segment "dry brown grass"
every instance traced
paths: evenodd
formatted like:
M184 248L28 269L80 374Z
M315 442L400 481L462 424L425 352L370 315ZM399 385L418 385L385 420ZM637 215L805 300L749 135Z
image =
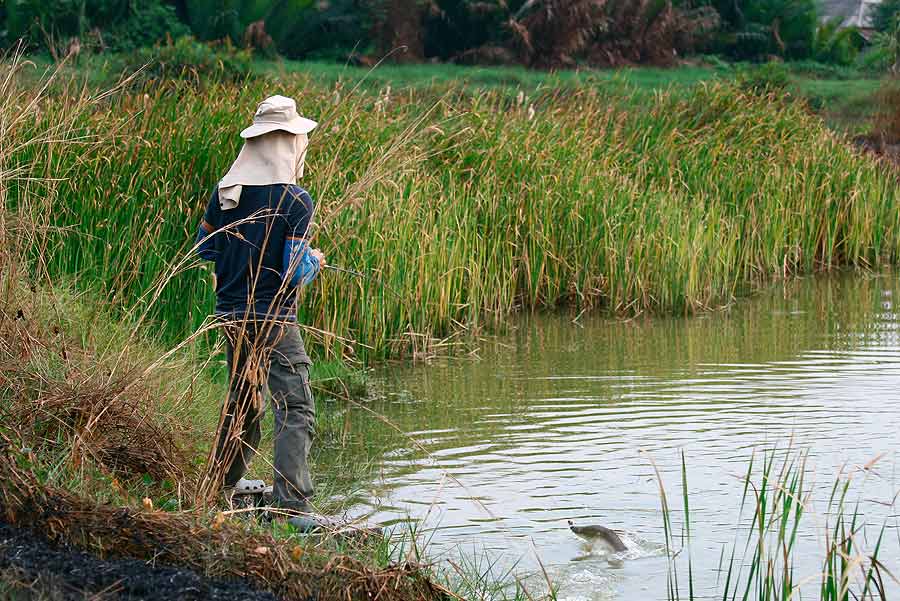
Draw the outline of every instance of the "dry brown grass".
M43 262L52 251L47 218L53 209L54 191L66 173L42 177L32 162L12 156L6 145L0 148L0 521L44 534L50 541L73 545L103 558L131 558L194 570L201 575L228 580L242 579L285 599L433 601L449 596L420 567L409 563L378 568L373 557L360 549L359 559L338 553L334 536L324 536L322 545L275 537L273 529L230 518L196 503L192 511L162 512L138 492L167 480L179 495L173 507L191 506L200 472L198 446L207 437L190 419L190 405L211 400L198 390L197 365L177 349L165 351L147 341L141 311L112 318L105 303L93 303L68 291L66 285L50 277ZM75 121L105 96L68 97L66 110L45 129L21 128L41 110L45 89L19 90L15 81L16 62L0 78L0 135L19 144L14 150L37 145L53 156L68 144L95 145L100 137L84 134ZM9 187L19 187L18 202L10 207L5 196ZM160 289L170 276L162 275Z
M0 422L6 430L16 432L36 451L46 454L66 453L75 468L89 462L102 471L125 481L148 475L157 481L169 480L185 487L191 480L188 426L178 420L164 407L160 389L144 379L137 366L126 366L117 370L99 365L96 355L69 338L58 326L51 326L30 316L32 307L17 308L14 304L0 301L0 347L4 361L0 365L0 382L5 402L0 411Z
M576 57L584 52L592 41L596 32L603 22L605 0L547 0L542 2L529 2L507 22L507 27L512 34L512 41L518 51L521 61L528 66L543 68L574 65Z
M886 159L886 163L900 166L900 79L893 78L886 81L876 96L878 107L872 125L871 133L854 138L855 143L864 151L869 152Z
M693 49L697 41L715 29L719 23L718 13L710 7L686 8L667 2L662 3L645 0L609 0L606 8L607 18L602 32L590 49L589 60L591 64L605 66L617 66L625 64L647 64L667 66L677 63L685 53Z
M309 547L277 541L271 534L252 531L247 525L223 519L219 516L207 527L194 511L173 513L100 504L62 489L42 484L29 468L28 458L14 450L17 445L5 436L0 439L0 516L12 525L40 530L52 541L63 541L88 550L102 557L126 557L150 560L158 564L188 567L210 577L226 579L244 579L285 599L298 600L435 601L450 598L450 593L430 580L420 565L405 563L378 569L345 555L309 557Z
M65 462L76 473L89 466L116 481L148 477L158 481L169 480L183 486L189 482L188 427L174 419L171 407L165 407L165 388L158 377L144 378L141 367L146 358L126 347L113 353L89 331L99 324L87 322L70 327L83 316L69 314L77 304L63 301L63 288L46 273L44 259L52 250L48 240L53 231L47 220L53 209L54 178L44 181L44 194L29 194L13 206L7 206L7 190L12 187L27 188L37 181L32 164L22 159L20 154L37 145L52 153L66 145L88 146L97 142L75 127L79 116L108 95L76 90L69 103L45 129L28 129L28 120L45 109L45 93L57 75L50 73L41 89L19 88L17 76L26 63L18 56L0 70L0 94L5 108L0 110L0 136L10 141L0 151L0 353L0 432L15 433L27 445L53 462Z
M875 132L886 144L900 144L900 77L885 85L878 95L879 105L879 110L876 117Z

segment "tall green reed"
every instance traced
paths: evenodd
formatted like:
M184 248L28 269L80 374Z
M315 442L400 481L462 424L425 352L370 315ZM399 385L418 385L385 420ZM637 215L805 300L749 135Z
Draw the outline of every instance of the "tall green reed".
M859 156L799 106L746 96L728 86L699 87L685 92L609 94L594 89L566 90L520 104L496 92L355 90L321 86L301 75L281 80L256 80L242 86L211 84L200 90L177 84L121 94L79 121L81 129L103 140L89 148L50 153L35 147L24 149L21 159L40 163L53 183L15 185L11 198L50 193L56 199L51 221L66 232L43 258L58 277L74 276L122 306L132 306L190 246L208 195L239 149L238 133L262 97L278 92L297 97L302 111L323 123L313 135L305 185L319 202L312 236L333 263L367 273L364 279L328 273L301 297L299 314L326 354L348 357L361 350L379 356L427 352L429 343L465 330L476 333L501 322L512 311L574 305L632 315L647 311L688 313L724 304L771 278L844 266L871 267L898 259L898 194L894 179L872 160ZM175 275L150 311L165 335L176 339L197 328L212 308L212 290L201 266ZM48 102L35 128L65 107L68 97L61 93Z
M818 597L819 601L882 600L887 598L883 581L894 577L878 559L885 530L882 526L875 545L867 549L864 544L864 522L859 505L849 503L850 477L838 477L833 486L824 512L825 520L820 573L798 573L798 555L810 550L800 551L798 545L802 521L812 503L813 487L809 481L806 454L789 450L765 452L757 472L757 454L752 457L743 479L743 494L738 517L737 532L747 532L745 541L736 540L729 553L723 548L718 567L717 593L723 601L784 601L797 598L816 581L820 582ZM671 511L659 472L661 504L669 564L667 598L671 600L695 599L694 569L690 558L691 527L686 460L682 457L682 488L688 571L687 583L679 579L676 560L685 548L675 551ZM682 588L686 585L688 589L686 597Z

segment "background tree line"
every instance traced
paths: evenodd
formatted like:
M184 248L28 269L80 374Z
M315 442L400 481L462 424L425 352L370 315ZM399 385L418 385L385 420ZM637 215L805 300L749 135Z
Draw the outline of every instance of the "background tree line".
M49 51L56 56L71 51L130 51L191 36L201 41L223 40L232 45L291 58L346 59L370 60L389 54L397 62L444 61L485 64L523 64L530 67L549 68L579 65L668 64L697 51L737 60L810 59L841 64L851 64L866 41L859 32L821 21L818 0L0 0L0 41L8 47L23 38L31 49ZM896 32L900 0L886 0L876 12L876 27L889 35Z

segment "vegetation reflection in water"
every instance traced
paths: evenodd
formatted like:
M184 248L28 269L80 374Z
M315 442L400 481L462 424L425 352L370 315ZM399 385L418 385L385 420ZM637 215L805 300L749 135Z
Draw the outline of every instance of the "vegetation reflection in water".
M725 311L694 318L620 321L559 315L521 320L506 337L489 344L478 360L445 360L426 366L384 368L380 374L384 395L372 408L405 433L403 437L369 415L352 416L353 424L366 423L368 443L387 448L368 506L378 520L417 519L431 544L430 552L441 557L475 550L503 569L540 570L539 558L565 598L665 598L668 565L654 461L667 488L675 546L686 543L682 491L682 451L690 494L691 557L695 594L710 594L723 586L730 549L735 546L739 564L750 524L738 521L749 463L758 481L764 455L779 462L805 458L804 488L809 496L794 555L795 583L819 589L829 499L838 474L854 478L844 506L860 501L859 541L872 550L884 525L888 526L878 556L895 573L900 553L894 507L896 443L900 429L900 321L894 307L900 286L896 273L787 281ZM568 532L566 519L625 529L634 549L625 562L611 564Z

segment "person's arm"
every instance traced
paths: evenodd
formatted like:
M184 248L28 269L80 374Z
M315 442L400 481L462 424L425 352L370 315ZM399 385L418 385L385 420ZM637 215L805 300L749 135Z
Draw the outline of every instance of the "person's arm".
M309 284L316 278L324 264L324 257L321 252L311 249L306 238L308 228L314 205L311 196L304 190L298 187L292 187L287 191L290 196L287 217L290 234L286 238L283 253L283 277L293 286L304 286Z
M307 242L300 238L288 238L285 244L283 260L285 277L290 277L290 284L295 287L309 285L316 277L321 269L319 260L315 257Z
M206 220L202 220L199 227L196 240L197 248L196 252L202 259L210 261L215 261L217 254L214 247L212 236L214 229Z
M218 193L217 188L210 199L210 200L198 229L198 233L195 241L197 254L203 259L210 261L215 261L217 254L212 236L215 232L217 228L211 224L217 222L217 214L219 210Z

